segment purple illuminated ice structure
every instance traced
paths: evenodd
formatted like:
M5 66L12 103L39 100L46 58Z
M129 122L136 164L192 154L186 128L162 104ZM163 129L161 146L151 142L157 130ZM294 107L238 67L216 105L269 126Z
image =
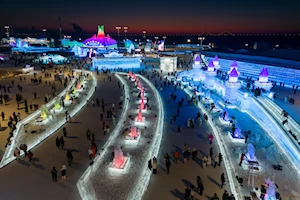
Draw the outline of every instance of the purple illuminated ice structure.
M237 138L242 139L244 138L242 134L241 133L241 129L238 127L237 126L233 134L232 135L233 138Z
M200 57L197 55L194 61L196 62L200 62Z
M248 146L248 150L247 157L249 161L255 161L255 149L252 143L249 143Z
M215 56L213 61L218 61L218 56L217 55Z
M262 77L269 77L268 71L266 67L264 67L260 73L259 76Z
M231 65L231 67L238 67L236 60L235 59Z
M229 75L229 77L238 77L238 73L236 69L237 68L233 68Z
M278 199L276 197L276 186L274 182L272 182L269 178L265 180L265 184L268 186L266 194L264 198L264 200L274 200Z
M228 110L224 110L225 113L226 111L224 119L226 121L230 121L231 119L228 113Z
M208 67L209 67L213 68L214 66L213 61L211 60L208 65Z

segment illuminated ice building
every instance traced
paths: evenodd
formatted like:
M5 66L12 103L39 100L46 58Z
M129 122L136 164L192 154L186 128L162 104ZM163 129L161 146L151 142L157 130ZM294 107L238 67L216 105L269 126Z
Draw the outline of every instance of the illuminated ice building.
M112 48L116 48L117 46L117 41L113 39L107 34L107 36L105 36L104 27L104 25L100 26L98 26L98 32L96 36L96 34L92 36L93 37L87 39L83 41L83 44L87 47L99 47Z

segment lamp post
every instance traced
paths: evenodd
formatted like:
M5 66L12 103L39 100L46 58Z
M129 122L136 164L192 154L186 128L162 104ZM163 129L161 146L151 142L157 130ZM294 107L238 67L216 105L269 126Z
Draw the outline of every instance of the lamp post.
M117 33L118 39L118 45L117 45L119 48L119 36L121 27L120 26L116 26Z
M143 37L146 45L146 31L144 30L143 33Z
M203 42L205 39L205 37L198 37L199 42L200 40L200 44L202 47Z
M127 40L127 36L128 28L129 27L125 26L123 27L125 36L125 40Z
M164 39L164 49L165 51L165 47L166 43L165 43L167 36L163 36L162 38Z

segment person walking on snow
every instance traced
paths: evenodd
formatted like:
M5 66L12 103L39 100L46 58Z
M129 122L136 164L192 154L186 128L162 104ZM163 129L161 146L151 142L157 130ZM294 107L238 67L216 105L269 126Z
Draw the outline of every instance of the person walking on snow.
M208 137L209 143L209 144L213 144L212 143L214 139L214 137L212 133L210 133Z
M62 165L61 172L61 176L63 180L66 180L66 165Z
M58 136L56 139L56 144L57 148L60 148L60 140Z
M216 167L219 162L219 155L216 155L214 158L214 168L216 168Z
M174 161L177 165L177 162L179 157L179 153L176 149L173 156L174 157Z
M220 166L223 158L221 153L219 153L219 164L218 165Z
M153 174L157 174L157 160L154 156L152 164L153 171Z
M151 172L152 169L152 162L151 158L148 162L148 167Z
M27 154L30 164L32 162L33 154L30 150L29 150Z
M240 159L239 167L240 166L241 166L243 161L245 157L245 153L242 153Z
M60 141L60 145L63 150L65 142L63 136L61 136Z
M221 183L220 188L224 188L223 187L225 184L225 177L224 173L222 173L220 179L221 177Z
M89 158L91 161L92 157L92 148L93 147L89 146L88 151Z
M197 183L199 195L202 196L204 190L204 186L202 181L200 177L201 176L197 176Z
M52 171L51 169L52 181L57 182L57 171L55 167L53 167Z

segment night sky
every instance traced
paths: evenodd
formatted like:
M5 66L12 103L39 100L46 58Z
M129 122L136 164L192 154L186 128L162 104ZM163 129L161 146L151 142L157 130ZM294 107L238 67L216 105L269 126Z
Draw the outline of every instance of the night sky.
M153 33L200 33L205 31L213 33L218 33L226 30L235 33L263 33L300 32L300 0L222 0L218 1L214 0L175 0L171 1L161 0L154 0L150 1L142 0L91 0L87 1L73 0L15 0L11 1L1 1L0 6L0 26L8 25L14 28L30 28L33 26L37 29L45 28L49 29L58 30L58 17L61 17L63 30L72 30L71 23L76 23L87 32L97 32L97 24L104 24L106 28L106 32L115 32L115 26L129 26L129 32L140 33L144 30Z

